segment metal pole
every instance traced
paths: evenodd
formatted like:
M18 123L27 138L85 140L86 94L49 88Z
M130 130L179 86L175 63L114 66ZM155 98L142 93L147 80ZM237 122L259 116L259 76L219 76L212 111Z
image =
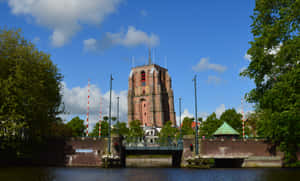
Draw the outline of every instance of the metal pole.
M98 132L99 130L99 135L97 136L101 137L101 126L102 112L102 99L100 95L100 106L99 119L99 128Z
M110 94L109 109L109 120L108 135L108 152L110 155L111 151L111 102L112 86L112 82L113 78L111 74L110 79Z
M181 125L182 127L181 122L181 96L179 99L179 119L180 133L180 139L182 135L182 130Z
M245 124L245 119L243 118L245 118L244 114L243 105L243 98L241 99L242 113L242 123L243 137L243 141L245 138L245 125L244 122Z
M197 88L196 90L197 85L196 81L197 77L196 74L193 80L194 81L195 97L195 121L196 125L195 129L196 127L195 132L195 147L196 155L198 155L198 125L197 110Z
M117 100L117 122L119 122L119 101L120 97L118 95Z
M117 100L117 123L119 127L119 125L119 101L120 97L118 95ZM119 130L119 128L118 128L117 132L118 130L118 135L120 135Z
M86 125L86 137L88 137L89 133L89 107L90 101L89 103L90 95L90 79L88 79L88 97L87 110Z

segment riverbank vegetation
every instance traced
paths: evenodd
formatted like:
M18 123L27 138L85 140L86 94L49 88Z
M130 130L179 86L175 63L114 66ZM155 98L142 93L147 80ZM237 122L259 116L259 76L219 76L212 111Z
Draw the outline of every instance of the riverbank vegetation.
M38 50L31 42L24 39L21 35L21 30L12 30L0 29L0 140L1 138L0 148L1 152L8 152L11 157L29 156L31 148L26 147L23 143L27 140L37 144L43 143L46 139L52 136L56 136L56 133L53 129L61 130L65 133L69 132L68 128L63 125L60 118L56 116L63 112L61 89L61 82L63 78L57 67L51 60L50 55Z
M300 1L290 0L277 0L271 1L261 0L257 0L252 18L253 22L251 26L252 30L253 39L250 43L251 46L247 53L251 59L249 66L240 74L254 80L256 87L246 95L248 101L256 104L256 111L259 115L257 122L257 128L258 134L272 141L275 146L279 146L281 150L285 153L285 164L288 165L297 161L296 153L299 149L300 137L300 33Z

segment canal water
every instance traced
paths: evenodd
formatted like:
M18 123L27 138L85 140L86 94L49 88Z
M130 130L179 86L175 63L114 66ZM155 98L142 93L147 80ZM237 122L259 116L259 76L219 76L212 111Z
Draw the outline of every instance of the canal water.
M234 180L241 181L287 181L300 180L300 169L267 168L261 169L205 169L159 168L136 168L114 169L90 168L69 168L47 167L43 168L35 167L12 167L8 168L0 168L0 181L193 181L208 181L212 180L221 181L230 181Z

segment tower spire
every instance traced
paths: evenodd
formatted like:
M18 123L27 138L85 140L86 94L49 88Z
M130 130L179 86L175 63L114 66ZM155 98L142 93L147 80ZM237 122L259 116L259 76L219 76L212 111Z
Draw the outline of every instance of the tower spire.
M151 48L149 46L149 51L148 49L149 53L148 64L151 65L152 64L151 55Z

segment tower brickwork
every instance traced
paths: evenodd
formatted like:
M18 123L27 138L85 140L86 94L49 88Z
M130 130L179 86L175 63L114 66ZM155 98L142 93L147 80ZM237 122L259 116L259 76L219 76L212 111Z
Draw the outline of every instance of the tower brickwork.
M131 70L129 78L128 99L128 122L135 120L140 120L143 126L162 127L167 121L171 121L173 126L176 126L176 121L174 107L174 99L173 92L171 84L171 78L168 73L168 70L155 64L148 64L150 65L140 66L136 67Z

